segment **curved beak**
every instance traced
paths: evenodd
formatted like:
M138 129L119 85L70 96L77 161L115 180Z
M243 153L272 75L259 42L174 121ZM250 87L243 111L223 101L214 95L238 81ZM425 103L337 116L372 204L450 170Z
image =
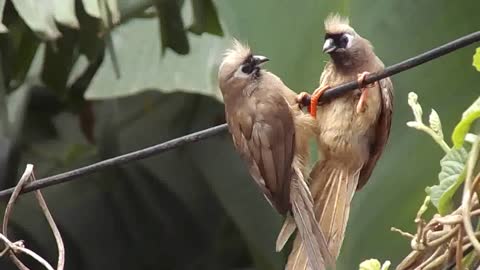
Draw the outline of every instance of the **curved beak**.
M323 52L325 53L329 53L335 51L337 48L335 44L333 39L331 38L327 38L329 39L326 39L324 44L323 47Z
M264 63L270 60L267 57L259 55L254 55L253 58L255 62L256 66L260 66Z

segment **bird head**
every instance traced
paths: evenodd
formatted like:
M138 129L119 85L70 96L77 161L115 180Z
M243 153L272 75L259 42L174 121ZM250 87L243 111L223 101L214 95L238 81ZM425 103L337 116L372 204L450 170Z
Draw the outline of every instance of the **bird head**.
M355 32L355 31L349 24L349 19L336 14L330 14L325 21L325 27L326 33L323 48L323 52L329 54L337 65L351 66L355 64L355 61L361 61L363 57L367 55L372 49L370 43Z
M228 90L242 89L259 78L261 75L261 66L269 60L267 57L259 55L253 55L249 47L242 44L236 40L235 40L232 48L227 50L220 66L218 76L220 88L224 94Z

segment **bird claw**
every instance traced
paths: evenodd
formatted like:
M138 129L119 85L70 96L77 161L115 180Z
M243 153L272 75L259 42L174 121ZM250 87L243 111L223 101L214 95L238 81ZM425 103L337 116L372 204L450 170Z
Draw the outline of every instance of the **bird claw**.
M296 96L295 101L298 105L300 109L303 109L304 105L305 107L307 103L308 104L306 101L307 100L311 97L310 96L307 92L301 92ZM310 109L308 106L308 110L310 111Z
M359 90L361 91L361 95L358 102L356 107L356 111L357 113L361 113L365 112L367 106L366 102L368 97L368 88L371 88L375 86L376 82L369 84L365 84L366 77L371 73L369 72L363 72L357 75L357 81L360 86Z
M309 111L312 117L316 118L318 102L321 97L325 92L325 91L329 89L330 87L329 85L325 85L316 89L311 96L310 105L310 109Z

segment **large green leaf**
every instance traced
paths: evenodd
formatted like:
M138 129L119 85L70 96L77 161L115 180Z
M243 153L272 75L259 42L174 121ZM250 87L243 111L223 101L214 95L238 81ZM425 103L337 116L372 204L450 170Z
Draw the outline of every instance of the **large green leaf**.
M441 170L438 177L439 181L439 184L427 188L427 192L430 197L433 204L437 207L438 211L441 215L447 215L452 209L452 198L458 188L463 182L465 179L465 173L464 171L466 162L468 158L468 152L463 148L458 149L453 149L442 158L440 162Z
M211 35L196 36L189 33L189 39L193 49L186 57L179 57L174 51L166 51L165 55L161 58L161 46L158 38L152 33L156 33L158 25L155 19L136 19L121 25L112 32L112 37L117 51L119 64L122 69L122 76L117 79L110 59L105 60L93 80L86 93L86 99L101 99L126 96L150 89L161 89L166 92L170 92L179 90L203 94L218 97L219 93L213 77L217 75L213 68L219 63L221 53L229 42L225 40Z
M217 12L212 0L192 0L193 16L194 20L192 24L189 28L190 31L196 34L208 33L221 36L223 35L223 31L218 18Z
M6 0L0 0L0 33L4 33L8 32L8 31L7 27L3 24L3 15L4 9L6 2Z
M472 125L480 116L480 97L463 113L461 121L457 124L453 132L452 136L452 140L456 148L460 148L463 144L466 136L470 129Z
M190 50L190 46L185 29L183 21L181 14L181 4L184 1L172 0L155 0L154 3L158 14L159 20L158 19L159 25L162 53L163 55L168 47L172 49L179 54L184 55L188 54Z
M58 38L62 35L56 26L55 21L55 8L53 0L12 0L13 5L19 14L29 27L36 33L40 35L40 37L50 40L53 40Z
M66 26L73 28L79 28L79 23L75 13L75 0L53 0L53 4L55 9L54 12L54 16L56 21Z

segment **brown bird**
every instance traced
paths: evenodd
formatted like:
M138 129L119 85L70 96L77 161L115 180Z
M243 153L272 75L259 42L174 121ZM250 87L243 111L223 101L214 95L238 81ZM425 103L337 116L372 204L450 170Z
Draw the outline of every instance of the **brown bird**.
M391 121L393 106L393 87L390 79L386 78L370 86L366 86L364 81L369 72L376 72L384 69L384 64L375 54L369 41L360 36L349 24L348 19L335 15L330 15L325 21L326 32L323 52L328 53L331 59L326 65L320 79L320 86L312 95L309 111L317 120L317 143L321 158L314 166L310 174L310 188L314 201L314 211L320 227L326 238L330 252L336 259L339 255L345 232L351 203L354 193L365 185L382 153L390 133ZM317 111L317 104L320 97L328 88L352 81L357 79L362 88L348 93L325 104L321 104ZM287 263L286 269L291 270L307 269L307 258L303 240L297 237ZM303 99L309 95L302 93Z
M266 57L252 54L249 48L235 41L232 49L228 50L220 66L218 76L219 84L224 100L227 123L236 149L248 166L249 172L271 205L281 214L287 216L287 220L291 220L292 214L305 248L306 254L309 258L309 264L312 269L319 269L325 265L333 265L333 257L329 254L326 241L317 224L313 210L313 200L309 189L304 179L304 165L308 157L308 136L312 135L315 122L311 116L302 112L298 106L295 92L291 90L275 75L261 68L262 64L269 60Z

